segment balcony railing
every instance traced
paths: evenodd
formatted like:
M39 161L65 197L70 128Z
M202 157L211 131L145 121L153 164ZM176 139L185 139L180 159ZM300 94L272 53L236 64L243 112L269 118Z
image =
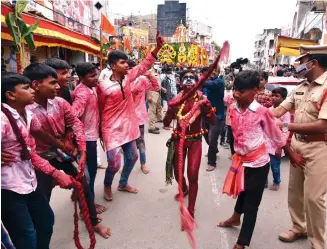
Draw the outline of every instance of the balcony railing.
M324 18L326 18L324 13L320 12L310 11L312 12L308 12L303 19L297 31L297 38L302 38L301 35L302 34L306 34L310 32L310 30L314 29L318 29L322 31L323 31L324 27Z

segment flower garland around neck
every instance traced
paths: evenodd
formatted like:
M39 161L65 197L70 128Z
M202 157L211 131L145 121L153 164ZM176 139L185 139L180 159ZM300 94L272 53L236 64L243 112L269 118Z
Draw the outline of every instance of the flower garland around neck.
M185 103L187 102L187 100L185 101L184 102L179 109L177 113L177 118L178 120L182 120L186 119L186 118L189 114L191 112L189 112L184 115L182 115L182 112L185 107ZM198 97L197 93L196 93L193 98L194 100L194 105L199 101L199 97ZM201 96L200 99L201 100L202 100Z

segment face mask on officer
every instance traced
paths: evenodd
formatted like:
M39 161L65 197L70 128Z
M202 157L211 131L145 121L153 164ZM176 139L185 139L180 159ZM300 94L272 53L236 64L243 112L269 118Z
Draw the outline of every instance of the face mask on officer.
M240 69L235 68L233 72L235 74L233 75L238 75L238 74L240 71Z
M296 73L301 76L304 76L314 68L314 66L311 66L309 69L308 64L313 62L313 60L310 60L310 61L300 64L296 69Z

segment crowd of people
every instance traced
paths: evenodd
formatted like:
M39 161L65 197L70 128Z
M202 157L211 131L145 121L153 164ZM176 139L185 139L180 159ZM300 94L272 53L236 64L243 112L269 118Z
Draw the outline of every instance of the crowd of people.
M160 134L159 122L163 122L163 129L172 131L171 137L167 143L166 182L170 184L175 177L180 189L174 198L182 202L184 197L188 195L187 217L194 223L199 173L202 157L202 136L208 145L206 170L210 172L217 168L218 145L231 151L231 166L224 183L223 192L237 199L234 211L230 218L219 223L219 227L239 226L243 215L241 230L233 249L241 249L250 245L263 192L268 186L268 175L271 168L273 180L270 190L279 191L281 179L280 170L282 157L288 155L290 162L290 173L288 203L293 226L290 230L279 235L279 239L286 242L293 242L304 237L309 237L313 249L325 249L325 243L327 170L325 166L327 158L327 46L302 46L302 54L298 59L300 65L295 69L296 75L304 79L291 94L281 86L268 93L265 87L270 73L243 69L244 62L239 60L231 64L224 72L213 66L196 69L157 64L157 53L165 42L158 34L156 48L138 65L119 49L108 53L108 66L99 73L98 65L86 62L78 64L72 69L66 61L53 57L42 63L34 62L25 68L23 74L3 72L1 78L1 130L2 134L1 167L1 197L2 243L6 248L27 249L49 249L53 232L54 214L50 205L51 194L55 184L67 189L74 188L77 180L82 186L84 198L74 189L71 199L79 201L82 219L89 219L93 230L105 239L111 235L111 229L102 223L102 218L98 215L107 211L106 207L97 203L94 188L99 161L99 146L103 145L107 158L103 183L103 198L109 202L113 201L113 179L121 168L118 190L137 195L139 189L129 184L129 177L139 157L141 171L147 175L151 170L147 167L146 154L145 128L148 122L148 132L152 135ZM188 224L182 222L182 230L190 231ZM295 109L294 123L291 122L290 111ZM289 72L287 68L281 69L283 76ZM187 180L183 174L187 167ZM187 156L187 166L183 165Z

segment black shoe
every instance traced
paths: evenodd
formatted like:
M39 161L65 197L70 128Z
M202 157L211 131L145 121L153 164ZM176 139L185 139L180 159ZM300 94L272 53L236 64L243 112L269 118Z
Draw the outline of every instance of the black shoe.
M161 129L157 127L156 126L154 130L159 131Z
M159 130L154 130L156 129L152 130L149 129L148 132L154 134L160 134Z

